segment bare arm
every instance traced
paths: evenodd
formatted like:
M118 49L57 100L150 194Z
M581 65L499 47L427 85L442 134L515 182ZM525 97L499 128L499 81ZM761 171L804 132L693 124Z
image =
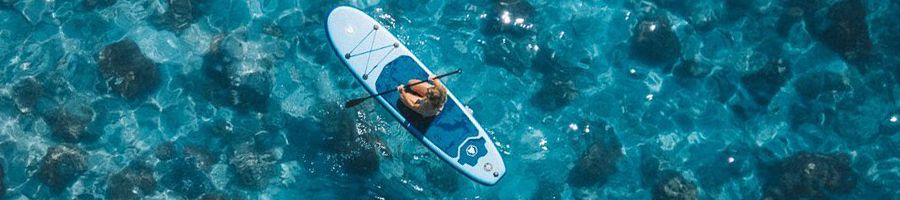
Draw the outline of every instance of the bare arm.
M434 84L437 89L441 90L446 92L447 90L443 83L438 79L434 76L430 76L429 78Z
M402 86L398 89L400 93L400 98L403 103L409 107L414 110L418 110L421 106L415 102L418 102L421 98L408 92Z

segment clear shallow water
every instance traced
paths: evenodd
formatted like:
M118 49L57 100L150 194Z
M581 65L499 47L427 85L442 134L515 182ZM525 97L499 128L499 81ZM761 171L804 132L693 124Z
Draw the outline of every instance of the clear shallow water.
M800 197L846 199L890 199L900 197L900 167L897 77L900 73L897 13L900 7L896 1L698 1L367 1L28 1L0 0L0 122L0 140L5 198L122 199L142 197L152 199L216 197L235 199L359 198L577 199L695 197L703 199L788 199ZM364 94L329 49L323 23L328 10L338 5L353 5L378 18L436 72L462 68L465 74L446 80L448 86L472 110L503 152L509 172L495 187L481 186L457 174L395 124L385 111L371 103L349 110L338 108L341 102Z

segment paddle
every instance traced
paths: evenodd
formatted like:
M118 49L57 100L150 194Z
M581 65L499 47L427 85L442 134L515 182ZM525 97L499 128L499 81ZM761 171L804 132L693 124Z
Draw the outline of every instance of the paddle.
M345 103L344 108L350 108L356 106L369 99L393 92L395 92L398 90L395 88L389 90L381 92L377 94L361 98L353 99ZM456 74L461 73L461 69L457 69L457 70L444 74L437 76L436 75L436 79L440 79L444 77ZM408 85L403 86L405 87L410 87L427 82L427 80L423 80L423 81L418 82Z

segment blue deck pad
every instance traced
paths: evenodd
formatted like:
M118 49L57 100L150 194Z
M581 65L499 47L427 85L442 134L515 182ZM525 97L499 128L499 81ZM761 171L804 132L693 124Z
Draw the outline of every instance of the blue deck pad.
M468 154L469 152L461 154L460 158L458 161L460 164L474 166L478 163L478 159L486 155L487 151L485 149L485 143L486 143L484 138L477 138L479 139L470 140L463 145L463 151L466 151L470 146L475 148L474 154Z
M401 125L408 129L417 139L422 139L424 132L424 137L426 138L452 158L458 157L459 149L460 145L468 138L478 136L478 130L464 113L461 107L453 101L448 101L443 110L440 114L434 117L424 118L407 107L399 99L399 93L394 92L382 96L389 104L401 114L404 119L400 119ZM387 91L407 82L412 79L427 80L428 74L410 56L401 56L387 64L379 77L376 81L376 87L377 91ZM486 151L483 144L475 147L481 152ZM477 157L471 158L477 161L476 159L485 155L479 153Z

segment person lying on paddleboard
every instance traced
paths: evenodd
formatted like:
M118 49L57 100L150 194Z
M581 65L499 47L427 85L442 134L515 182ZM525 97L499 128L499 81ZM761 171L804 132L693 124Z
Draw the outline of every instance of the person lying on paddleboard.
M426 83L415 85L408 89L412 91L408 91L402 85L397 87L400 94L400 98L404 105L418 113L424 117L430 117L438 115L442 111L444 106L447 101L447 88L434 76L430 76L429 79L434 85ZM413 79L408 81L407 85L411 85L415 83L421 82L421 80Z

